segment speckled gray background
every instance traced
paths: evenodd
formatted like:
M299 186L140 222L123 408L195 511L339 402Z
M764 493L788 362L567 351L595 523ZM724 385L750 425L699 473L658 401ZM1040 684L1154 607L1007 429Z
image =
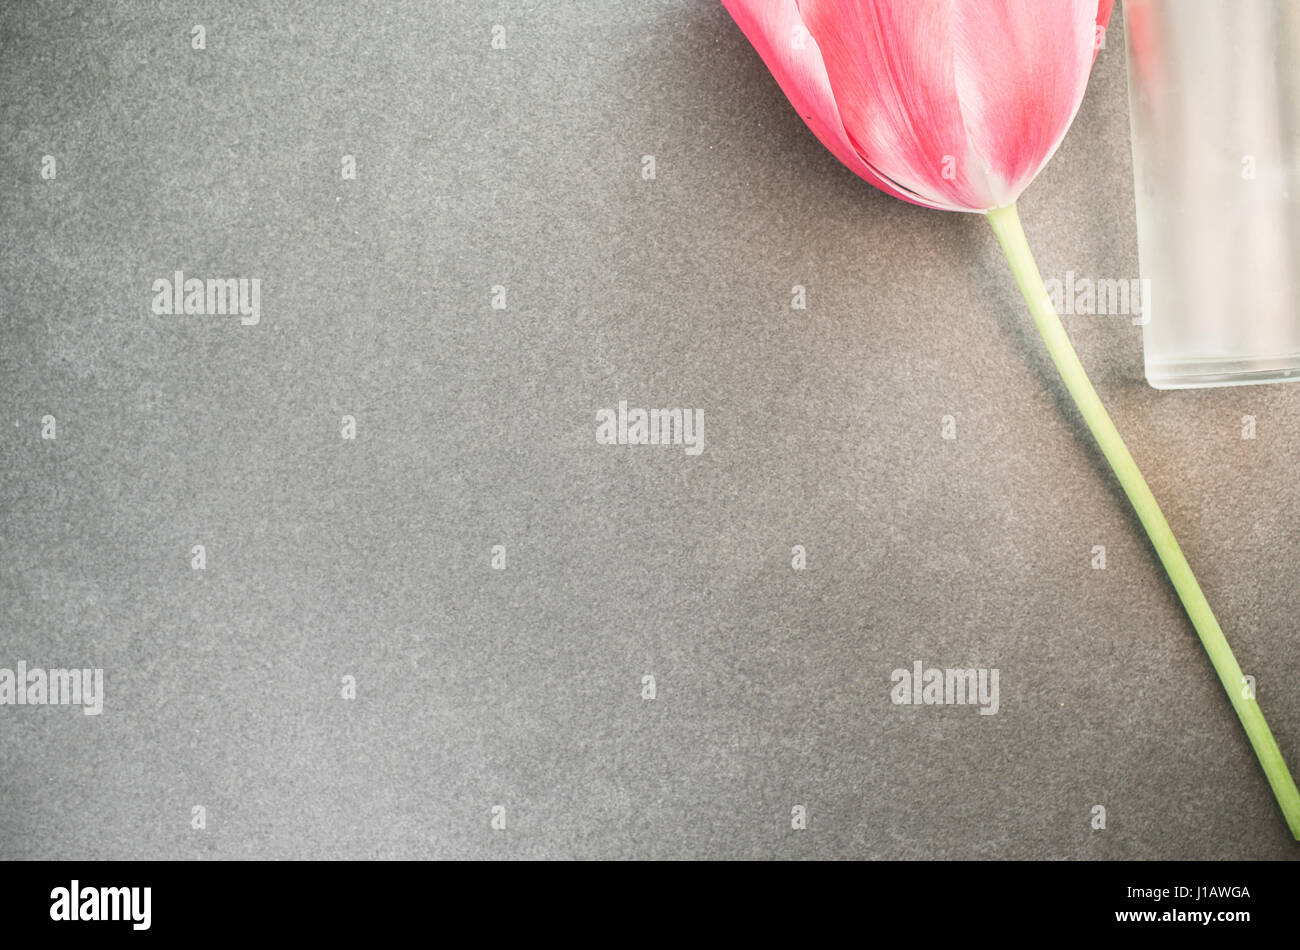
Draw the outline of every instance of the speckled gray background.
M6 858L455 857L1291 858L1297 854L1233 713L1140 528L1065 396L982 218L920 210L877 193L839 166L803 126L723 8L708 0L540 3L6 3L0 13L0 166L3 170L0 381L0 666L103 667L107 705L98 719L64 707L0 707L0 855ZM1125 317L1065 317L1081 357L1172 521L1289 757L1300 763L1300 661L1295 618L1300 575L1300 386L1157 393L1143 381L1139 330ZM1072 133L1020 206L1045 275L1137 276L1122 32L1113 28ZM1001 669L1001 713L889 704L890 670L913 663ZM174 272L263 279L262 322L151 314L151 282ZM598 446L594 412L619 402L704 409L706 451ZM358 180L340 180L341 155L357 156ZM807 286L808 310L790 309L792 285ZM790 830L794 804L807 806L808 830ZM341 415L357 417L357 440L340 439ZM207 570L191 570L189 549L206 545ZM808 570L790 569L794 544L807 546ZM189 48L194 23L206 26L207 50ZM507 546L507 570L490 569L494 544ZM43 415L57 417L57 441L41 440ZM190 829L192 806L207 808L207 830ZM508 310L488 306L496 284L507 287ZM956 418L957 440L940 439L941 416ZM357 677L357 699L341 699L341 676ZM56 181L39 176L44 154L58 159ZM1242 415L1257 417L1257 439L1241 439ZM1107 829L1089 827L1094 804L1107 807ZM506 807L506 831L490 829L492 806ZM641 699L642 675L656 676L657 699ZM641 179L643 154L656 156L657 179ZM1107 546L1107 569L1089 567L1096 544ZM490 48L499 22L509 49Z

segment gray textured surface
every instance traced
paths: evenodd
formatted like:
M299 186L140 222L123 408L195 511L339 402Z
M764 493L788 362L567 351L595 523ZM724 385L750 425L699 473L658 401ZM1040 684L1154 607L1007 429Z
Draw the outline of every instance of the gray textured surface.
M108 684L102 717L57 707L0 707L0 857L802 857L1289 858L1297 854L1234 716L1145 538L1067 401L983 220L916 209L875 192L839 166L805 129L721 6L706 2L589 3L6 4L0 16L2 235L0 666L103 666ZM1300 651L1295 650L1300 526L1300 386L1159 394L1142 381L1140 331L1124 317L1066 317L1082 359L1166 509L1291 760L1300 763ZM1045 275L1137 276L1121 31L1113 29L1072 134L1020 206ZM152 315L150 283L179 267L191 275L261 277L263 321ZM1001 669L1001 713L889 704L889 672L912 663ZM703 408L705 452L596 445L594 412L617 403ZM790 310L791 285L808 287L808 310ZM809 829L790 830L792 805L807 805ZM207 26L207 51L189 49L192 24ZM345 153L358 156L358 180L339 180ZM793 544L807 545L809 569L790 570ZM508 287L508 310L488 307L493 284ZM341 415L357 416L357 440L339 438ZM492 24L505 24L509 49L490 49ZM208 548L206 572L188 566L194 543ZM507 570L489 568L492 545L507 545ZM641 180L641 155L656 155L657 180ZM40 179L42 155L57 156L57 180ZM40 439L44 414L57 416L58 440ZM1089 828L1092 805L1107 807L1106 831ZM207 807L207 831L189 828L194 804ZM357 700L340 698L342 675L357 676ZM493 805L507 807L506 831L488 827ZM1258 439L1240 438L1242 415L1257 417ZM1095 544L1107 546L1107 570L1089 568ZM642 675L656 676L658 698L641 700ZM959 438L940 439L940 417L951 414Z

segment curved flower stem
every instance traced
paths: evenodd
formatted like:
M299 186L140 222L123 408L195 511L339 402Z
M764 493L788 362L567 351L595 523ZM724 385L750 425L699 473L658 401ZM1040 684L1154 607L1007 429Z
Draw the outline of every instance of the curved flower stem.
M1240 719L1294 837L1300 841L1300 794L1251 689L1243 689L1243 674L1220 627L1157 502L1089 380L1052 305L1022 229L1015 204L988 212L987 217L998 239L1039 332L1069 392L1133 506L1185 608Z

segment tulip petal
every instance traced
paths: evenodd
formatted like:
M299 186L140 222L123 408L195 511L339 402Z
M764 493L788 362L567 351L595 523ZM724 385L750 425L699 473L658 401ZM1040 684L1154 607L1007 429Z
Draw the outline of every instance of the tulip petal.
M943 210L964 210L958 204L892 181L854 147L841 118L818 43L801 19L797 0L722 0L723 4L759 54L798 113L821 142L850 170L887 193L915 204Z
M963 210L985 210L998 204L982 162L969 143L957 89L953 39L955 0L799 0L799 12L820 49L844 128L860 156L901 187Z
M1014 202L1060 145L1082 100L1093 61L1099 14L1099 0L955 0L953 27L956 91L972 147L984 164L998 207Z

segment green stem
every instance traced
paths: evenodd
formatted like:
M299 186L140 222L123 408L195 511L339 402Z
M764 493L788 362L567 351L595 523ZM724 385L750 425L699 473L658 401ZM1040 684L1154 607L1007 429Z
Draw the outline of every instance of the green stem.
M1052 305L1021 226L1015 204L988 212L988 217L1039 332L1069 392L1140 519L1238 715L1294 837L1300 841L1300 794L1252 691L1243 688L1243 674L1212 611L1155 498L1091 384Z

